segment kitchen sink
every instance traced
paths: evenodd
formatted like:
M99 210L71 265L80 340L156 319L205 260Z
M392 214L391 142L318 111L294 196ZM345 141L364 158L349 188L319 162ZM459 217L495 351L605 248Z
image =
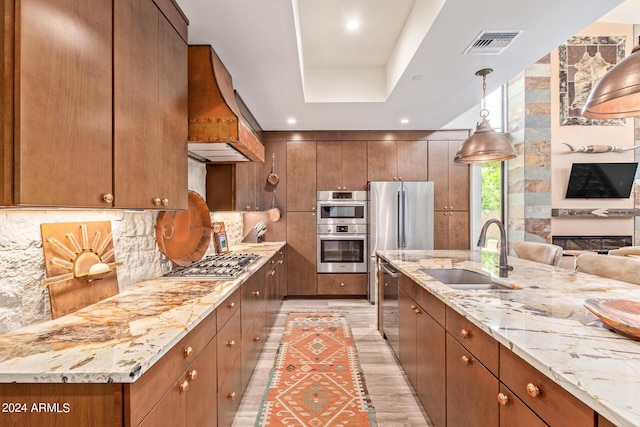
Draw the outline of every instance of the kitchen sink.
M453 268L451 269L421 269L420 271L432 277L442 283L453 289L460 290L513 290L514 288L495 282L490 275L459 268Z

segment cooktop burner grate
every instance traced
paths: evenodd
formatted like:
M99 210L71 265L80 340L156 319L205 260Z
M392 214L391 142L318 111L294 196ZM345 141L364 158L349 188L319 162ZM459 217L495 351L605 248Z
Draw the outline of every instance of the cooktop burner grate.
M233 253L220 254L208 256L187 266L174 268L171 272L165 274L164 277L201 278L232 279L243 273L248 265L252 263L260 257L258 254Z

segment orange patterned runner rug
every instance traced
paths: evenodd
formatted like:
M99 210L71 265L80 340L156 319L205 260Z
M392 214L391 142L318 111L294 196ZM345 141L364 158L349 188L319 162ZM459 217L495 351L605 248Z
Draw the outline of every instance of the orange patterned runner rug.
M361 371L357 352L347 320L342 313L290 313L287 319L285 329L267 387L260 406L256 427L274 426L353 427L376 426L375 413L365 386L364 376Z

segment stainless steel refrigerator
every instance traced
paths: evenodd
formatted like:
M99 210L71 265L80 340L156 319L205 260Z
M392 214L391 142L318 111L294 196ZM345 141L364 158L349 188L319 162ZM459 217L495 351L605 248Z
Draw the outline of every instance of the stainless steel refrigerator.
M369 278L368 298L371 303L375 302L376 289L375 252L379 250L414 249L433 249L434 209L434 182L422 181L371 181L368 186L369 196L369 265L368 272Z

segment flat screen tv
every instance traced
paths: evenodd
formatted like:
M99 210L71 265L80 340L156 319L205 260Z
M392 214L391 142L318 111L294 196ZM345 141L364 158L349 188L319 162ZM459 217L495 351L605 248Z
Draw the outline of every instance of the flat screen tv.
M566 194L566 198L629 198L632 189L638 163L636 162L630 162L628 163L573 163L567 188Z

